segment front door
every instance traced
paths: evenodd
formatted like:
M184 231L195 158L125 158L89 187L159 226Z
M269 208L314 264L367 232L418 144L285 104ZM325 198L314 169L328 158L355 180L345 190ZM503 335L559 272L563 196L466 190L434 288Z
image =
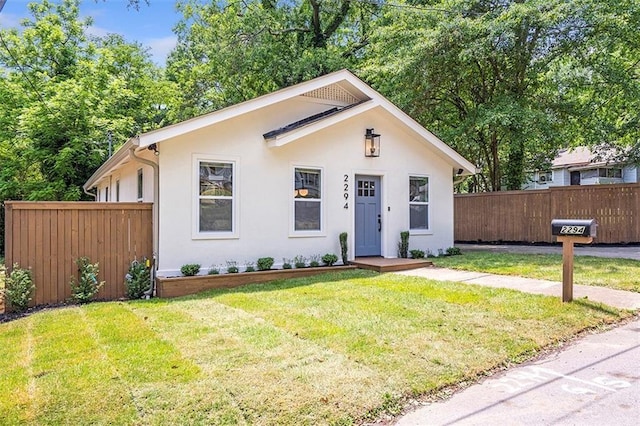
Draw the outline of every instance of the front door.
M571 171L570 174L570 184L573 185L580 185L581 183L581 176L580 171Z
M380 202L380 177L376 176L356 176L355 215L355 256L381 256L381 232L382 228Z

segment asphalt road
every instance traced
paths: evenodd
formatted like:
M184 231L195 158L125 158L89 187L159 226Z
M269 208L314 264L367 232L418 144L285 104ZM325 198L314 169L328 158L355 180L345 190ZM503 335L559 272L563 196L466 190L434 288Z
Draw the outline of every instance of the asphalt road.
M640 318L628 324L603 333L590 335L536 361L530 362L491 377L456 394L444 402L431 403L405 415L397 421L397 426L458 425L606 425L631 426L640 424Z

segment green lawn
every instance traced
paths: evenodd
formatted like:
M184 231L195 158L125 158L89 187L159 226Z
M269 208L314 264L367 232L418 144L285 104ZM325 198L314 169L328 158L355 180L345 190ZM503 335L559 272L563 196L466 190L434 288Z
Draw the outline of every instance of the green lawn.
M506 275L511 275L556 281L562 281L562 256L549 254L527 254L495 253L480 251L467 251L460 255L432 259L436 266L457 269ZM588 256L574 256L574 284L600 286L629 291L640 292L640 261L629 259L604 258Z
M183 299L101 303L44 311L0 326L0 418L6 424L242 424L289 425L350 424L376 418L383 413L397 413L403 399L433 393L444 386L479 377L484 371L526 359L541 348L574 336L579 331L621 320L631 314L584 300L564 305L557 298L524 294L514 291L362 271L352 271L217 291Z

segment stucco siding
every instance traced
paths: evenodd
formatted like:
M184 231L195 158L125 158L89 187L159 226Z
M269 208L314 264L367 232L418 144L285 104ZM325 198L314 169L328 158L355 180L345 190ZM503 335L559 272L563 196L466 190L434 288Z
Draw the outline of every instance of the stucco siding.
M188 263L201 263L204 273L213 264L225 270L227 260L234 260L240 265L255 261L260 257L272 256L280 265L283 258L340 253L338 234L348 232L351 258L354 252L354 187L356 174L381 176L382 256L396 257L399 233L409 228L409 176L415 174L428 176L430 184L430 232L419 235L415 233L410 238L410 246L436 253L453 245L453 194L451 165L402 127L387 113L380 109L375 109L280 147L269 148L261 135L299 119L302 110L307 115L327 109L327 105L297 101L269 106L268 112L257 111L163 142L160 147L160 212L159 275L176 275L181 265ZM234 162L234 200L236 212L236 232L231 238L211 239L194 237L197 205L198 182L193 176L198 158ZM323 230L316 236L302 236L292 230L293 212L293 171L295 166L321 169ZM364 153L364 133L367 128L373 128L381 135L381 155L377 158L365 158ZM349 208L345 209L345 182L348 186Z

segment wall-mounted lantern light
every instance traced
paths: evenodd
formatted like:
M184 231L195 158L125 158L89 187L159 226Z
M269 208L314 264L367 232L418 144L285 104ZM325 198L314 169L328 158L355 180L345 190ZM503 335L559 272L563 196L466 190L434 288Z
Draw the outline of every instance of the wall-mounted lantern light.
M153 143L147 147L148 150L153 151L155 156L159 156L159 152L156 143Z
M365 140L365 157L379 157L380 153L380 134L375 134L373 128L369 129L366 129Z

